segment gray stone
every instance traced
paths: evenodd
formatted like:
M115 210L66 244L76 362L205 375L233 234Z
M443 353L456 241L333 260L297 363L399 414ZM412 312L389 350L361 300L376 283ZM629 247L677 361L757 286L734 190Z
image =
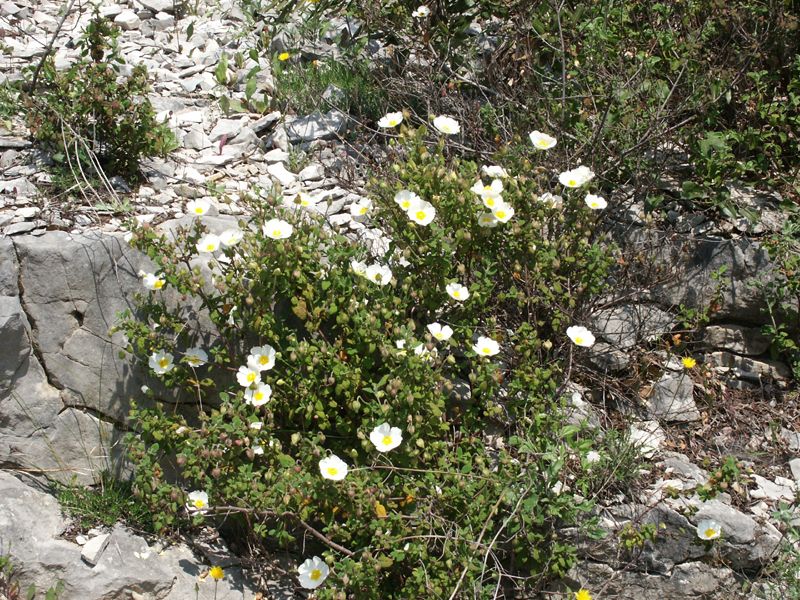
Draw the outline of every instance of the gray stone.
M596 342L588 351L588 361L594 368L602 372L619 372L627 368L630 363L630 357L624 352L615 348L609 344L604 342Z
M789 465L792 475L797 483L800 484L800 458L793 458L789 460Z
M750 497L757 499L765 499L774 501L785 500L791 504L795 499L795 495L794 491L795 483L791 480L779 476L774 482L757 474L753 474L752 478L757 487L756 489L750 491Z
M623 350L632 348L640 342L658 338L671 330L675 323L675 319L671 314L651 305L637 304L628 304L605 309L594 316L594 331L613 346Z
M666 372L657 382L653 384L651 392L644 400L648 418L670 422L690 422L700 420L700 415L693 398L693 380L684 372Z
M133 10L125 9L114 18L114 22L124 30L130 30L138 28L141 22L137 14Z
M338 110L332 110L323 114L316 112L310 115L296 119L286 125L286 130L289 142L293 144L303 143L318 140L335 138L346 130L347 124L347 115Z
M250 127L256 134L260 135L280 119L281 115L280 111L273 111L254 122Z
M82 546L81 555L82 560L92 566L97 565L103 552L107 547L111 534L105 533L94 537L90 539Z
M249 119L245 117L238 119L219 119L209 134L210 139L214 142L218 141L224 137L228 139L232 139L241 132L243 127L248 123Z
M762 334L760 329L731 324L727 325L713 325L706 328L703 342L710 348L730 351L740 355L756 356L764 353L770 346L770 339Z
M200 125L195 125L191 127L183 138L182 143L183 147L190 149L201 150L211 147L213 143L212 141Z
M317 163L313 163L302 169L298 175L299 179L304 182L321 180L324 178L325 172L324 167Z
M155 13L161 12L172 13L176 4L181 5L184 0L179 0L176 2L173 0L134 0L134 6L140 6Z
M297 180L297 176L286 169L284 163L278 162L267 165L267 171L270 176L283 186L285 188L292 186Z
M763 324L767 308L763 294L756 286L757 282L780 281L782 277L776 270L765 248L747 239L724 239L712 237L696 238L655 231L644 228L627 226L618 230L618 237L623 245L628 245L637 252L644 252L662 282L648 289L647 296L662 307L683 306L707 311L719 293L721 302L714 306L713 316L715 320L733 319L741 323ZM725 272L717 279L711 277L725 267Z
M13 223L4 227L3 232L4 234L9 236L23 234L28 233L32 231L37 228L38 224L36 222L25 221L17 223Z
M781 428L781 435L780 433L782 439L788 446L791 451L795 452L800 451L800 432L795 432L785 428Z
M24 590L33 583L39 590L46 590L60 580L64 587L60 600L145 598L149 599L184 600L188 598L242 600L255 597L255 590L248 585L241 570L236 567L225 568L225 578L216 583L209 577L199 577L209 569L185 544L179 543L165 549L149 546L146 540L119 525L115 526L106 540L106 548L99 556L95 565L91 566L82 560L81 546L58 537L67 529L67 523L61 515L57 501L49 494L25 484L8 473L0 471L0 529L3 533L4 552L8 552L15 568L15 578Z
M755 383L759 383L762 379L775 380L788 380L791 376L791 371L784 363L767 359L757 360L736 355L729 352L720 351L709 354L709 360L720 373L731 373L737 378Z

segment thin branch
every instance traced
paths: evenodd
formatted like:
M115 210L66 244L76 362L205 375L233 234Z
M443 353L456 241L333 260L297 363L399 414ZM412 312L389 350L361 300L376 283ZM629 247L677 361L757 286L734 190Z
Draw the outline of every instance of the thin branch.
M33 94L36 90L37 82L40 72L44 64L52 50L55 42L67 17L71 12L76 0L70 0L69 4L57 25L45 50L45 51L36 68L32 79L30 92Z

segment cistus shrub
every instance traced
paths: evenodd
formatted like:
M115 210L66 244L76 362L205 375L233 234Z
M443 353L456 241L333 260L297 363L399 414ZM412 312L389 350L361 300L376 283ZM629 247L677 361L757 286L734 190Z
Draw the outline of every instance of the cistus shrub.
M191 202L189 221L166 232L134 227L130 242L154 260L156 272L142 274L141 306L121 323L132 352L155 379L131 415L136 432L129 437L137 494L151 506L157 527L167 529L193 522L234 523L251 538L298 555L298 582L321 598L487 597L499 590L529 594L574 564L575 548L563 540L558 529L575 525L591 506L590 476L580 466L598 465L602 441L565 422L562 405L565 370L594 338L580 323L587 302L602 290L612 258L595 228L598 203L591 167L579 166L560 174L531 169L545 151L530 147L529 156L490 166L447 156L443 134L460 128L457 120L434 119L434 128L407 128L399 112L384 118L385 127L396 127L394 179L374 181L371 195L350 207L354 219L386 234L370 240L333 231L316 207L320 198L303 193L294 198L254 193L250 200L251 215L232 228L211 233L205 202ZM567 478L566 463L577 464Z
M38 71L32 66L29 73L36 73L35 87L21 97L27 124L34 139L51 154L57 168L81 180L98 180L101 172L108 176L120 175L133 182L140 177L139 163L142 158L165 155L177 147L175 137L166 125L158 122L153 108L147 96L150 90L147 71L145 65L136 65L125 75L120 70L126 64L115 43L120 30L105 18L96 15L90 22L77 44L82 51L80 58L63 71L57 70L53 58L48 56Z

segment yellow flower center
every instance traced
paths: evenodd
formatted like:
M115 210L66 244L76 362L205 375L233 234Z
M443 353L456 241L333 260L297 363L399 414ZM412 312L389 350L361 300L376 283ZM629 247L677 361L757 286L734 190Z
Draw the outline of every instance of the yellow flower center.
M491 192L492 190L492 189L491 185L485 185L483 189L484 189L485 192Z
M709 539L714 537L716 534L716 530L712 528L707 528L704 533L705 537Z
M159 279L154 282L153 287L156 289L160 289L163 287L164 283L164 281L160 279Z
M322 573L321 570L317 569L313 569L310 574L309 577L312 581L316 581L322 577Z
M485 202L486 206L490 208L494 207L495 203L495 199L490 197L488 198L486 198Z
M537 142L538 147L542 148L546 148L548 144L548 142L544 139L539 139Z
M214 251L215 249L215 245L211 243L208 243L206 247L207 251Z
M254 393L254 398L256 401L260 401L262 400L264 396L263 392L259 391L258 391Z
M281 235L281 230L279 229L274 229L273 232L273 237L280 237Z
M483 354L490 354L490 348L486 347L485 347L481 350Z
M259 359L259 363L262 365L265 365L269 363L269 357L264 355L260 355Z
M160 359L158 365L162 368L166 368L170 363L169 359L165 357Z
M327 469L327 473L331 476L336 476L338 473L338 468L334 467L328 467Z
M453 292L453 297L457 299L460 298L461 294L461 292L457 290Z
M256 374L253 372L249 372L248 374L247 372L246 380L250 383L254 382L256 378Z
M426 213L422 210L420 210L416 212L416 216L417 220L424 220L426 216Z
M584 341L582 337L579 336L575 338L575 343L579 345L583 343L583 341Z
M195 213L201 215L202 215L204 211L203 208L198 206L199 207L195 207Z
M498 219L502 219L505 218L506 214L505 211L499 211L495 214Z
M380 273L376 273L374 277L374 278L376 282L380 282L382 280L382 276Z
M367 213L368 209L367 207L363 206L359 208L359 215L364 215Z
M396 119L390 119L389 121L389 125L393 127L397 125L400 122Z
M384 435L382 441L383 445L390 445L392 442L393 441L391 436L389 435Z
M444 335L443 333L439 332L435 334L434 333L434 337L438 340L439 340L443 339Z
M201 499L197 499L193 501L193 506L198 509L202 509L205 505L205 502Z
M407 209L410 208L411 204L410 200L403 200L401 206L403 209Z
M567 184L569 187L573 187L577 186L577 181L574 179L570 179Z

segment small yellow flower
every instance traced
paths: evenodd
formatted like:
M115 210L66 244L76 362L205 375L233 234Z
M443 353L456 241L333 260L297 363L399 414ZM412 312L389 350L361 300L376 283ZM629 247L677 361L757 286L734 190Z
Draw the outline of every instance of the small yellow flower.
M691 357L684 357L681 362L682 362L683 367L686 369L691 369L695 367L697 363L695 359Z
M223 579L224 575L223 569L219 566L213 566L209 571L209 575L216 581Z
M283 52L278 55L278 60L282 62L287 61L291 56L289 52Z
M589 591L585 589L581 588L580 590L574 593L575 595L575 600L592 600L592 597Z

